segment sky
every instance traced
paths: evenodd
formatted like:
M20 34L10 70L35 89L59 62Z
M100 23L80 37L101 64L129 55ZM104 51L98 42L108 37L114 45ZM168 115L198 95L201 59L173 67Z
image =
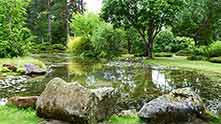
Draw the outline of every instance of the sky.
M99 12L101 8L102 2L102 0L85 0L86 4L86 7L88 11L93 12Z

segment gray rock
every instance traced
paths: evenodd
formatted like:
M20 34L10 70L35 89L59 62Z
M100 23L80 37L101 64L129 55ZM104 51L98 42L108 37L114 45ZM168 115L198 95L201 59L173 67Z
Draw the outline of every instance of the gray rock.
M189 88L185 88L181 89L177 89L166 95L161 96L149 102L150 103L145 103L141 110L139 111L138 116L145 121L151 123L156 122L162 124L173 122L179 122L179 123L192 120L197 116L203 116L204 111L205 113L205 108L201 99L198 95Z
M33 64L26 64L24 65L25 69L25 74L28 75L34 75L32 74L37 75L44 75L46 72L46 70L42 69L37 66Z
M133 110L122 110L118 115L118 116L123 117L137 117L137 113L136 109L131 109Z
M109 87L105 87L103 88L99 88L94 90L90 90L95 94L96 99L95 104L95 110L96 120L99 121L103 121L109 118L113 115L115 107L120 97L120 93L115 90L114 88Z
M46 87L46 88L37 101L37 112L38 116L46 118L54 118L52 119L67 121L76 124L93 124L97 122L105 119L111 116L113 111L113 108L116 103L115 103L119 97L115 97L116 93L115 93L113 88L105 88L94 90L90 90L84 87L77 83L67 83L61 79L60 78L56 78L52 80L51 80Z

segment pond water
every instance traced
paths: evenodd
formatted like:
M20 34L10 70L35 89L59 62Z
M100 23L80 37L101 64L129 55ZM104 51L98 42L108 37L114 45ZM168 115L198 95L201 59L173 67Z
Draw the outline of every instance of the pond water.
M134 62L133 60L115 61L108 61L100 62L92 60L81 59L77 58L71 58L66 55L62 54L43 54L39 55L34 55L34 57L39 59L46 63L49 67L48 73L44 76L34 78L23 84L23 91L14 92L16 87L9 87L9 89L4 89L0 87L0 98L8 97L16 95L39 95L44 89L46 84L52 79L58 76L68 82L72 82L77 81L88 88L107 87L111 86L119 89L131 104L131 107L135 103L146 101L156 98L156 97L169 92L174 89L186 87L190 87L198 93L203 99L207 105L210 110L216 112L219 100L221 102L221 83L217 81L214 81L199 72L182 70L174 68L166 68L161 66L145 65L140 62Z

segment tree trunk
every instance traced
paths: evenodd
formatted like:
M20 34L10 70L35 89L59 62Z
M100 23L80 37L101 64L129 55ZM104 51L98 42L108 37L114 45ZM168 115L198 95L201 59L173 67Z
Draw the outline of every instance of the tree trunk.
M152 59L153 57L153 40L149 40L148 45L148 57Z
M51 0L48 0L48 42L52 42L52 32L51 19Z
M131 40L128 36L128 53L131 54L131 45L132 47L131 43Z
M148 57L149 46L148 41L145 41L145 45L144 54L145 57Z
M69 9L71 2L70 4L70 0L67 0L66 7L66 20L65 18L66 27L67 41L69 39L70 35L70 27L69 22L70 14Z

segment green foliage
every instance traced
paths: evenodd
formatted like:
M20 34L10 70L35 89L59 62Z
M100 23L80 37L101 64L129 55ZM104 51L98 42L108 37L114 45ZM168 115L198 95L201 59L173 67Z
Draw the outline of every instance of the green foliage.
M25 19L26 14L26 10L25 8L29 2L21 0L10 0L4 1L6 0L0 0L0 56L1 58L5 57L9 57L22 56L28 53L29 49L31 45L31 41L33 40L33 37L29 30L25 27L26 23L25 24L26 18Z
M175 42L175 37L171 31L165 30L167 31L163 31L159 33L155 40L155 43L154 50L158 52L175 52L174 49L176 49L176 45L177 45Z
M171 26L173 26L173 30L177 35L190 37L194 38L197 45L207 45L213 41L218 39L221 33L219 28L221 25L220 21L221 13L220 15L221 7L221 1L219 0L189 0L191 1L187 1L189 5L183 9L180 14L177 15L175 20L176 20L174 24Z
M198 48L194 48L193 51L193 53L192 54L197 56L201 55L199 56L204 56L208 58L213 57L217 57L221 56L221 42L219 41L213 43L208 46L202 46Z
M173 22L177 12L179 12L185 4L185 0L132 0L134 1L128 0L105 0L103 4L103 6L101 16L103 18L107 21L112 23L116 26L122 26L126 28L132 27L138 31L139 35L142 40L143 43L145 43L144 48L146 49L145 54L146 56L151 57L152 57L152 50L153 42L156 36L164 25L171 25Z
M221 41L219 41L212 43L208 48L208 56L211 57L217 57L221 56Z
M24 124L38 124L40 122L40 118L37 117L36 112L32 109L19 109L15 107L9 106L0 106L0 116L1 114L0 118L1 122L0 123L3 124L17 124L15 123Z
M110 124L140 124L143 122L138 118L140 117L122 117L115 116L111 117L110 121L109 119Z
M85 13L84 15L78 14L74 14L73 17L71 25L71 28L75 35L76 36L78 36L86 38L87 40L91 39L92 36L94 31L101 25L104 23L98 16L92 13Z
M48 18L49 14L51 16L50 21L51 19L51 29L52 39L51 44L65 44L67 40L67 36L68 30L67 32L68 27L67 20L70 20L71 16L73 12L81 11L82 12L81 8L83 8L83 4L79 4L80 1L83 1L81 0L69 0L69 3L67 3L67 0L51 0L50 7L48 7L48 1L50 0L32 0L28 7L28 27L30 28L34 35L38 36L37 37L35 42L37 43L48 42L48 30L49 26L48 22ZM69 14L66 13L68 12Z
M75 38L71 38L68 43L67 45L68 47L68 51L76 55L84 56L89 57L112 57L118 55L122 50L123 43L125 40L125 33L123 30L119 29L114 29L112 25L103 21L96 15L89 13L85 13L87 14L81 15L79 14L74 16L74 18L71 25L73 31L75 32L76 36Z
M94 49L97 55L95 56L100 57L110 57L108 58L118 55L121 51L122 43L124 43L125 38L124 31L119 29L114 29L112 25L110 24L103 24L94 31L91 41L92 41L92 46L96 49Z
M81 37L71 37L68 41L67 45L68 49L68 52L72 53L74 55L79 56L77 55L82 56L93 56L89 54L91 53L92 55L92 52L91 43L87 40Z
M202 56L198 55L200 56L192 55L190 56L188 56L187 59L190 60L205 60L208 59L204 56Z
M184 49L192 48L194 45L194 40L190 38L184 37L176 37L175 39L175 37L171 31L167 30L160 32L156 38L155 41L156 42L155 45L154 50L158 52L172 52L174 53Z

